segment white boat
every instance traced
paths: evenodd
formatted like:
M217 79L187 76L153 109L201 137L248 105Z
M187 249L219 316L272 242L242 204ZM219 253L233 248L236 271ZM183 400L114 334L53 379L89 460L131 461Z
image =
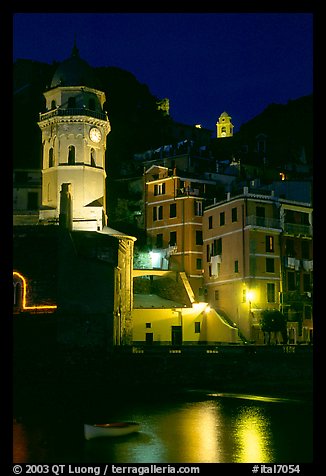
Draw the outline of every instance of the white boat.
M110 422L112 423L84 424L84 435L86 440L101 437L111 437L127 435L131 433L138 432L140 427L140 424L136 422Z

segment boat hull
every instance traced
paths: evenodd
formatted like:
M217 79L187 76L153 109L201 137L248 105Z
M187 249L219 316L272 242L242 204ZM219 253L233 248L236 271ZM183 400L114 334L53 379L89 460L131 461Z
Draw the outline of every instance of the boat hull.
M139 423L135 422L112 422L114 423L100 424L84 424L84 434L86 441L94 438L124 436L133 433L138 432L140 427Z

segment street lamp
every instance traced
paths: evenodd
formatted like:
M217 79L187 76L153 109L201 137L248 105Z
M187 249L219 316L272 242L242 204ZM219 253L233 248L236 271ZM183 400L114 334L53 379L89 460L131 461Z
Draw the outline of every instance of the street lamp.
M251 304L254 298L254 292L252 290L248 290L250 291L247 291L247 297L249 309L249 318L251 314Z

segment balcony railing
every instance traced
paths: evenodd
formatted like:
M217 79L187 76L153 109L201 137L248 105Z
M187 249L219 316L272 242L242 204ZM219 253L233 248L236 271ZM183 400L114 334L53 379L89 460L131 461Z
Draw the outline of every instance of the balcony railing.
M66 109L58 108L44 113L40 113L39 117L41 121L42 120L46 120L56 116L77 116L75 115L82 116L80 115L96 118L102 120L108 120L107 114L105 113L92 110L85 108L70 108Z
M246 225L255 226L266 228L281 229L281 223L279 219L260 217L255 215L251 215L246 218Z
M184 196L200 196L201 192L200 193L200 189L196 188L186 187L182 188L177 189L177 197Z
M289 223L285 223L284 226L284 232L289 234L296 235L311 236L313 235L312 226L308 225L295 224Z

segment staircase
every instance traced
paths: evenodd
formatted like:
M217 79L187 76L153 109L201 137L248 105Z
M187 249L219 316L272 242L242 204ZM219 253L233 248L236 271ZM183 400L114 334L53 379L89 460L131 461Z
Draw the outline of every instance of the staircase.
M224 311L218 310L215 309L216 312L223 321L227 324L235 329L237 329L238 335L242 342L247 344L248 342L248 341L244 335L240 330L234 323L226 314Z

